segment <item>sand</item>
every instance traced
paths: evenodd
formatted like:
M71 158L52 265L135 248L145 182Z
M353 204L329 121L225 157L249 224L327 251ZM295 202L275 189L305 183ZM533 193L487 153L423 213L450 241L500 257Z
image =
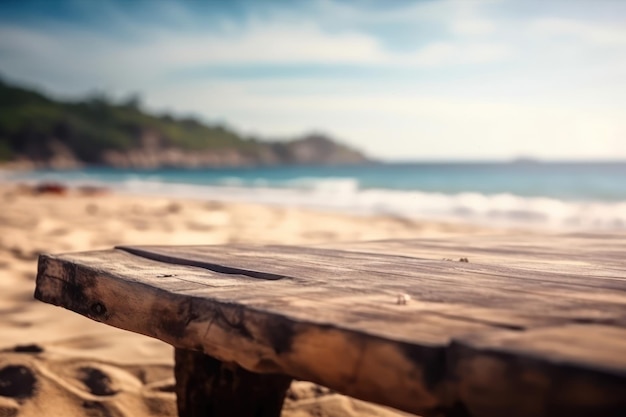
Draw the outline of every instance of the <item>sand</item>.
M103 325L66 310L33 300L37 257L41 252L54 253L108 248L118 244L222 244L243 242L297 244L412 237L494 232L474 226L410 220L383 216L354 216L284 207L199 201L188 201L73 190L61 194L33 192L31 188L2 185L0 189L0 345L0 416L109 416L176 416L175 397L173 390L173 349L160 341ZM396 411L348 398L306 382L294 382L282 414L287 417L326 416L389 416L405 415Z

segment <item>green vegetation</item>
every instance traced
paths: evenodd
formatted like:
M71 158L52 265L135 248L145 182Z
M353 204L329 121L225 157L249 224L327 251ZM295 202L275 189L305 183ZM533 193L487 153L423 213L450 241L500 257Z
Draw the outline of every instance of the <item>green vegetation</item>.
M0 79L0 162L19 158L44 163L54 157L60 145L80 163L93 164L107 164L106 151L124 152L149 148L160 150L175 149L190 153L231 150L250 163L299 163L297 152L289 152L299 141L287 143L272 143L244 138L223 126L204 124L193 118L179 118L169 115L156 116L142 112L138 97L132 97L122 103L116 103L102 95L96 95L81 101L67 102L53 100L37 92L10 85ZM344 156L350 155L350 163L363 158L359 153L321 136L325 149L319 161L314 160L305 162L322 162L329 157L328 142ZM301 139L311 144L311 137Z
M244 140L234 133L220 126L206 126L193 119L177 119L171 116L155 117L142 112L136 99L120 104L114 104L104 96L95 96L83 101L66 103L51 100L35 92L12 86L0 81L0 157L6 159L14 155L24 155L35 158L45 158L50 156L49 141L56 140L68 146L79 160L89 163L98 163L103 152L107 150L127 150L141 146L141 136L146 132L153 132L160 140L163 147L169 146L191 150L231 147L236 148L251 148L251 142Z

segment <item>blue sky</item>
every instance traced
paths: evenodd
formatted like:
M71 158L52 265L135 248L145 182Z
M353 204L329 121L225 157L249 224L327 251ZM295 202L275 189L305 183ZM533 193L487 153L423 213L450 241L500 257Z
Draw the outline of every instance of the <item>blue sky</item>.
M12 1L0 1L0 75L10 80L35 86L59 97L75 97L101 89L118 98L138 91L148 109L196 115L206 120L225 122L243 133L283 139L311 131L324 131L375 156L393 159L507 159L525 155L549 159L626 159L626 2L615 0L584 1L442 0L353 1L343 0L279 1L144 1L114 0Z

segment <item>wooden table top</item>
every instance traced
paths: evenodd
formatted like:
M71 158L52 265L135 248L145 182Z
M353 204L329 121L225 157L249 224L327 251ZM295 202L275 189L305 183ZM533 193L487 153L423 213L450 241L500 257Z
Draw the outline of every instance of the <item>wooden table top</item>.
M179 348L197 350L224 361L232 361L253 372L288 374L295 378L316 382L348 395L424 415L519 416L626 416L626 235L515 236L508 235L347 243L311 247L271 246L125 246L110 250L40 256L35 298L58 305L107 324L163 340Z

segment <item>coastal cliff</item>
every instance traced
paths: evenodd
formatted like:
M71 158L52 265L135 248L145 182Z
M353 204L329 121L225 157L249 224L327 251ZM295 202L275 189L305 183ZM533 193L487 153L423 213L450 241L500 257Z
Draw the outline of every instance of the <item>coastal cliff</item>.
M362 153L323 134L311 134L285 141L267 140L251 137L245 137L222 125L203 123L194 118L173 116L168 114L156 115L142 111L138 98L132 97L123 102L115 103L103 96L93 96L80 101L63 101L55 100L36 91L8 84L0 79L0 164L24 168L72 168L89 165L96 165L131 168L185 167L183 168L308 164L354 164L367 162L368 158Z

